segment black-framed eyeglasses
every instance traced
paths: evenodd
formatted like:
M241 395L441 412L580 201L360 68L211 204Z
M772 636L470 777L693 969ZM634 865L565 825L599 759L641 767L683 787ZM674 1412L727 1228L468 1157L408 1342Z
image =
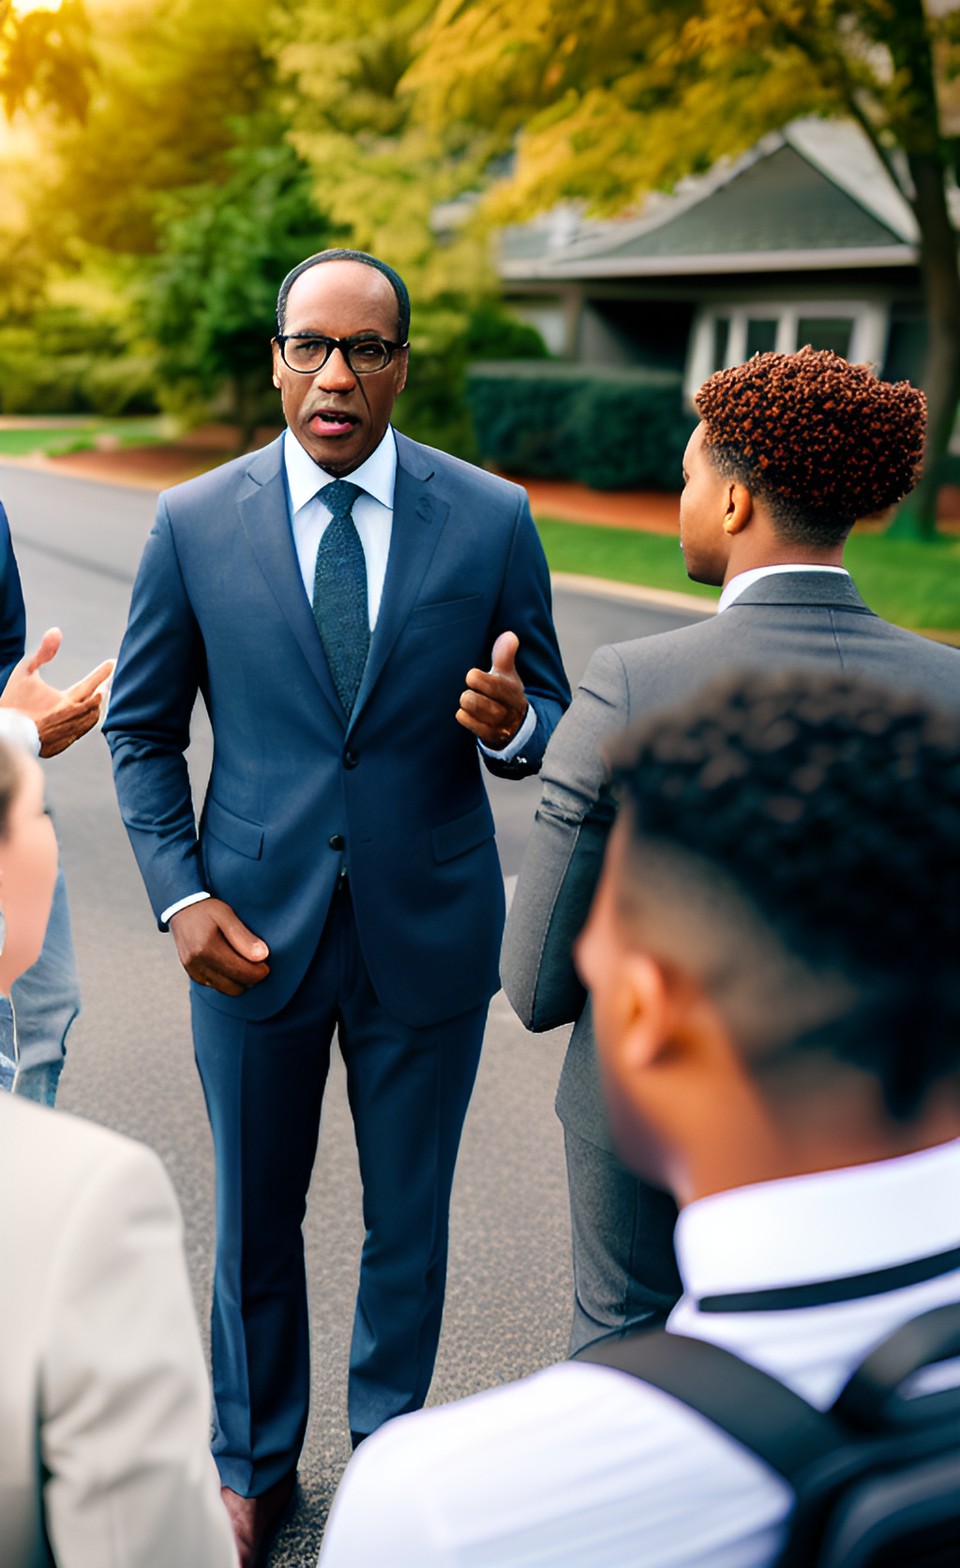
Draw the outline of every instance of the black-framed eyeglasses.
M392 342L371 334L361 334L341 339L315 334L277 334L274 339L288 368L300 374L314 374L324 366L334 349L339 349L351 371L358 375L370 374L385 369L397 352L407 348L409 344Z

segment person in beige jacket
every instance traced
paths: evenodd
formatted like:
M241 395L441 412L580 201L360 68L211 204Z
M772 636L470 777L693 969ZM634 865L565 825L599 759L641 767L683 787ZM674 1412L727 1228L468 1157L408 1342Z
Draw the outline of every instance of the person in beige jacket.
M3 1294L3 1331L0 1335L0 1563L7 1568L233 1568L237 1559L208 1444L210 1395L185 1267L178 1205L160 1161L151 1151L102 1128L11 1096L0 1096L0 1272ZM37 762L2 738L14 732L14 720L0 714L0 904L5 928L0 956L0 987L4 992L40 951L58 864L54 834L43 804L43 778Z

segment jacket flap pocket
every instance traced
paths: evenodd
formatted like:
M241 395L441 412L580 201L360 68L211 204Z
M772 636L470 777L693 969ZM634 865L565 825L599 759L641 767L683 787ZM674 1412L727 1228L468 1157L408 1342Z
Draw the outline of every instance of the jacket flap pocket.
M483 609L483 595L476 594L449 600L425 603L414 607L407 620L407 630L418 630L437 627L446 623L466 621L477 615Z
M263 829L258 825L235 815L211 797L207 800L204 815L204 831L239 853L251 859L261 859L263 839Z
M494 835L494 825L489 806L484 802L470 812L433 830L431 836L434 858L439 863L450 860L474 848Z

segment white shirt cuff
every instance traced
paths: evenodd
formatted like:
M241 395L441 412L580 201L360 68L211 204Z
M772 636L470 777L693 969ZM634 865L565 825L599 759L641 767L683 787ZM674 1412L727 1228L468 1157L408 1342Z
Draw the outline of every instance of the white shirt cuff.
M40 755L40 741L38 729L33 719L19 710L11 708L2 708L0 712L0 738L36 756Z
M535 731L537 720L536 712L532 704L528 702L526 715L518 731L507 745L500 750L494 750L478 742L479 749L486 755L502 762L512 761L521 753Z
M160 924L167 927L171 918L179 911L191 905L210 898L212 896L209 892L201 891L182 898L166 908L160 915Z

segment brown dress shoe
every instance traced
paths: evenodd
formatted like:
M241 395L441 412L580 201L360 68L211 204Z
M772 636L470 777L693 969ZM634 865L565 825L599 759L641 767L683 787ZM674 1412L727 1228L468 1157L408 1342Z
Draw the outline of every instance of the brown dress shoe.
M245 1497L226 1487L221 1487L221 1496L230 1518L238 1553L240 1568L265 1568L273 1541L280 1528L292 1512L296 1497L297 1477L296 1467L258 1497Z

